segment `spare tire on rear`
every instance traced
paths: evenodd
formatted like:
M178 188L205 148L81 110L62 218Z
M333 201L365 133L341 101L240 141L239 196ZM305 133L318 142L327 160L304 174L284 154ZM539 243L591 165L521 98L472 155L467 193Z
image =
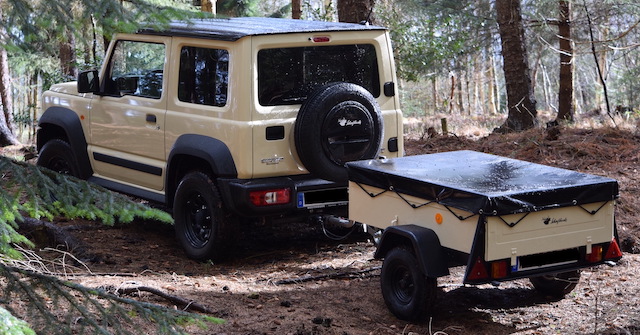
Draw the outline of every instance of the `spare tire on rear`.
M383 124L380 108L377 102L370 92L357 84L340 82L324 85L315 90L302 105L295 122L294 135L296 150L302 163L309 172L323 179L341 182L348 180L345 163L352 161L377 158L383 136Z

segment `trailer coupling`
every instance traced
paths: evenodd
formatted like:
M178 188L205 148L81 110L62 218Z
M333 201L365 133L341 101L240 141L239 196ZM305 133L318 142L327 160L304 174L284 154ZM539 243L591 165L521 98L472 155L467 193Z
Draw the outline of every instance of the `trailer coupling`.
M353 221L345 218L332 215L319 215L314 217L314 221L320 225L325 236L333 240L341 240L345 239L353 233L360 225ZM338 232L333 232L328 229L333 228Z

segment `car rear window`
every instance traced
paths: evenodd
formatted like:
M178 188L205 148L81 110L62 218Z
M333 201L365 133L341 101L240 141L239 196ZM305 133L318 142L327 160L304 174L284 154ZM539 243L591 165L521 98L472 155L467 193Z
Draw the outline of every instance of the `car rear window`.
M260 104L264 106L301 104L314 89L321 85L333 82L347 82L357 84L364 87L375 97L380 96L380 84L375 46L368 44L324 46L263 49L258 52L258 91Z

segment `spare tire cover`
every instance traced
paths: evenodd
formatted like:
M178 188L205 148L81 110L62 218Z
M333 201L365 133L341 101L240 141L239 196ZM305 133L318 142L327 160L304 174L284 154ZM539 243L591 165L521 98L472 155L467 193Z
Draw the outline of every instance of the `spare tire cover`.
M339 82L325 85L315 90L302 105L295 122L294 133L295 146L300 160L307 170L318 177L329 180L343 182L348 180L345 163L351 161L376 158L379 152L383 134L383 124L380 108L374 97L364 88L356 84Z

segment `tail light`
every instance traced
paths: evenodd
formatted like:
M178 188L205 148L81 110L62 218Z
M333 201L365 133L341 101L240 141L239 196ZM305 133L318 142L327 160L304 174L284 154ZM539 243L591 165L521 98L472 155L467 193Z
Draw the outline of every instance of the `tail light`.
M587 254L586 256L586 260L591 263L596 263L601 261L603 256L603 248L601 245L597 245L592 247L591 253Z
M491 274L492 278L497 279L506 277L508 273L508 269L509 265L508 265L506 260L502 260L500 261L496 261L491 263Z
M290 192L291 191L287 188L283 189L267 190L253 191L249 193L250 200L253 205L258 206L265 206L286 204L291 201Z

